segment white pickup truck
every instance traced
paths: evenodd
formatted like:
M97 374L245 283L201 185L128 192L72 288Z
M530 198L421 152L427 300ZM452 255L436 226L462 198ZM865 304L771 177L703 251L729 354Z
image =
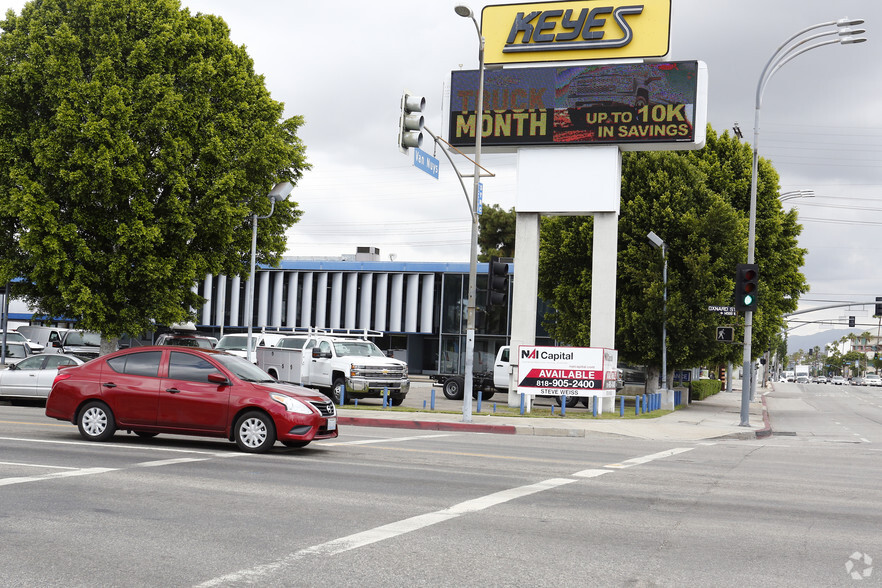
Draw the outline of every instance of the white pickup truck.
M330 335L309 335L303 348L257 347L257 365L277 380L319 389L339 405L342 398L348 401L355 398L383 398L387 393L392 405L397 406L402 403L409 390L408 368L405 362L388 357L372 342L365 339Z

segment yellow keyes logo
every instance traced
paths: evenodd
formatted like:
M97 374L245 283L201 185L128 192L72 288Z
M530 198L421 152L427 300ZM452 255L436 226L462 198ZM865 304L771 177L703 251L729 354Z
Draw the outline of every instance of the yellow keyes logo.
M668 53L669 43L671 0L644 0L638 3L613 2L602 0L575 1L486 6L482 12L482 32L485 39L485 63L506 63L654 57L662 57Z

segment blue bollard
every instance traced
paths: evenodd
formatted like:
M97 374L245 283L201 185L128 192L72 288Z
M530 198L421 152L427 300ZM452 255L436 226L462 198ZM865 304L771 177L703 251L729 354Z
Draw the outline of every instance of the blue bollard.
M358 399L356 399L358 398L354 399L354 406L357 407L358 405Z
M424 411L427 405L427 401L425 399L423 402L423 405Z
M388 387L384 388L383 403L383 407L384 409L391 405L391 403L389 403L388 392Z
M640 413L640 396L638 395L639 396L635 396L635 415L639 415Z
M561 417L565 416L566 411L567 397L565 396L561 396Z
M434 387L431 391L430 398L430 406L432 411L436 410L435 409L435 391Z
M593 400L593 416L596 417L598 416L598 397L594 395Z
M493 403L493 413L496 413L496 409L497 407L496 403Z
M482 401L483 391L479 390L477 398L477 412L480 413L481 411Z
M520 413L522 416L525 412L525 395L522 393L520 396Z
M551 406L551 414L553 417L555 410L555 406L553 403Z
M345 394L346 390L345 388L345 384L341 386L340 397L340 406L344 406L345 404Z
M625 397L621 395L620 400L620 417L624 417L625 407Z

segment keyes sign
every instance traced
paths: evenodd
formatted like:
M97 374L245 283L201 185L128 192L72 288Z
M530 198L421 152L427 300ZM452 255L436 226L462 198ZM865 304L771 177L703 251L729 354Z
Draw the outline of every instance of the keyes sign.
M485 59L487 63L507 63L549 61L574 61L590 59L608 59L662 57L668 53L671 12L671 0L645 0L638 2L619 0L576 0L564 2L541 2L486 6L482 11L482 33L485 38Z
M526 394L564 396L614 396L616 391L617 359L617 351L612 349L576 347L551 347L519 346L519 374L518 391Z

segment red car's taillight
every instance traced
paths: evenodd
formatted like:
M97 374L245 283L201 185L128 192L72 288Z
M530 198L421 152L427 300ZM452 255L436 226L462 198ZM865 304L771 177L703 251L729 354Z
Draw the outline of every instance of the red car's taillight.
M72 377L72 374L67 374L59 372L56 376L53 381L52 387L54 388L56 384L64 380L68 379Z

